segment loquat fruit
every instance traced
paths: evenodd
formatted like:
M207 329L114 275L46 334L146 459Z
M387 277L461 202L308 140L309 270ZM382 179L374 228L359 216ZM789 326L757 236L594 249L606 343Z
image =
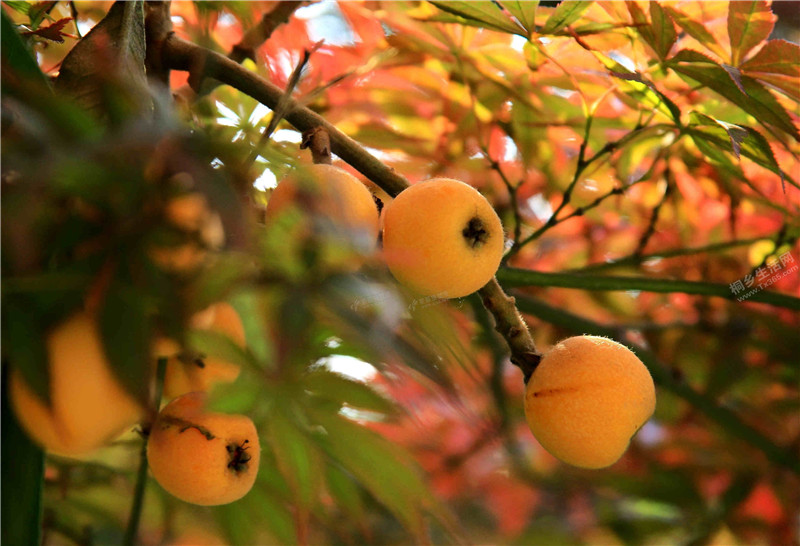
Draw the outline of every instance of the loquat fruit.
M298 170L282 180L277 186L270 197L265 212L267 225L271 225L278 216L292 207L304 211L310 222L302 228L305 232L300 238L307 238L311 236L327 235L339 240L344 240L366 255L375 249L379 230L379 216L376 204L369 189L355 177L342 169L327 164L314 164Z
M559 459L574 466L593 469L606 467L615 463L625 452L633 436L654 412L656 400L654 383L648 369L630 349L610 339L594 336L575 336L561 341L544 355L528 382L525 394L525 412L527 421L535 437L546 450Z
M176 344L163 339L156 345L155 354L160 357L168 357L163 390L164 396L171 398L193 391L208 391L217 383L235 381L240 372L240 367L219 357L181 352ZM197 313L191 318L190 326L198 329L215 331L225 335L241 347L245 347L245 334L243 324L236 310L227 302L219 302Z
M46 340L49 361L50 399L49 406L34 393L18 370L12 370L9 379L9 393L11 406L22 427L33 440L49 451L62 455L75 456L85 454L99 447L139 420L143 413L141 406L120 384L114 375L103 349L98 326L93 318L81 311L55 327Z
M150 432L147 448L147 458L153 477L167 492L184 501L200 505L217 505L230 503L243 497L252 487L256 479L260 456L260 444L256 429L252 421L246 416L211 413L206 411L206 394L194 392L179 396L162 409Z
M491 280L498 268L504 251L504 236L501 222L491 205L477 190L460 181L444 178L437 178L418 183L404 190L384 208L383 245L387 265L397 280L420 294L448 298L459 298L475 292Z

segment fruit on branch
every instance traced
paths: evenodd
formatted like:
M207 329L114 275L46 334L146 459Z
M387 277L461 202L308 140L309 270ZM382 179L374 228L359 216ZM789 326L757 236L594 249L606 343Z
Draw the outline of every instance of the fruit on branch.
M477 190L458 180L439 178L418 183L401 192L384 210L383 227L383 243L386 262L393 275L403 284L422 295L444 298L459 298L473 293L490 281L499 266L504 249L504 235L501 222L491 205Z
M194 392L178 397L163 408L153 425L148 438L147 451L148 464L155 479L167 492L187 502L200 505L218 505L230 503L243 497L253 486L258 470L260 455L260 445L256 427L247 416L212 413L206 411L206 394Z
M173 244L155 244L149 250L150 258L164 270L180 274L191 273L204 263L208 255L208 251L220 248L224 243L225 236L220 216L209 208L206 197L199 193L186 193L172 199L166 204L163 214L167 224L179 237L179 241L172 241Z
M157 344L155 351L156 357L168 357L164 381L163 394L170 399L189 392L210 390L217 383L234 381L240 373L240 367L219 357L202 354L192 350L180 351L176 344L163 338ZM201 330L208 330L222 334L241 347L245 348L245 334L243 324L236 310L227 302L219 302L192 316L189 327Z
M80 311L55 327L47 337L46 342L49 365L49 405L35 394L18 370L13 369L9 377L9 393L11 406L25 432L44 449L59 454L73 456L85 454L101 446L138 421L143 414L141 406L121 385L114 375L103 349L98 324L89 314Z
M265 212L267 225L274 226L280 217L293 209L301 211L305 221L301 223L299 233L287 234L292 242L304 244L314 240L324 252L328 246L345 245L365 255L375 251L379 228L379 215L372 193L354 176L339 168L324 164L316 164L299 169L281 181L270 196Z
M528 382L525 395L525 415L532 432L542 446L554 456L571 465L593 469L607 467L616 462L626 450L632 437L654 412L656 400L654 383L648 369L630 349L610 339L594 336L576 336L561 341L544 355Z

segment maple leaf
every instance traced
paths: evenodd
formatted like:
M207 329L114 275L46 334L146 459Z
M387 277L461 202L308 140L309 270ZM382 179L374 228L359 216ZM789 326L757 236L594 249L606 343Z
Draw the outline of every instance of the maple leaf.
M67 17L59 20L46 27L41 27L33 31L28 31L21 34L27 36L35 35L48 40L60 43L64 42L63 36L72 36L61 31L68 22L72 21L72 17Z

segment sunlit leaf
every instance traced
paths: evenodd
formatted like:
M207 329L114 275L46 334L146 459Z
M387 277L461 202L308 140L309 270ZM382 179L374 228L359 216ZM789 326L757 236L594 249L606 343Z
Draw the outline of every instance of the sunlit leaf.
M763 85L751 77L742 74L741 84L747 93L742 93L726 71L717 63L711 59L697 52L686 50L682 50L668 60L669 66L677 72L690 78L713 90L740 107L753 116L760 122L778 128L800 141L800 135L786 111Z
M648 44L662 60L666 57L674 44L677 37L674 25L668 12L665 11L657 1L649 2L650 20L648 20L643 11L636 2L626 2L637 31Z
M43 86L47 86L48 82L31 53L24 43L11 20L4 10L0 10L0 23L2 27L0 38L2 42L2 72L4 81L3 90L8 84L9 79L25 78Z
M622 81L618 84L621 90L642 104L658 110L678 124L680 124L680 111L676 104L657 88L654 83L638 72L632 72L613 59L599 52L594 51L595 56L608 68L612 76Z
M800 78L800 45L783 40L770 40L754 55L749 59L741 64L740 68L744 73L774 86L793 99L800 102L800 86L798 82Z
M773 28L776 19L770 8L769 2L762 0L742 0L729 2L728 25L728 31L731 48L731 64L738 67L750 51L759 44L768 38Z
M692 19L681 11L674 5L665 5L662 9L667 12L674 22L678 24L688 35L694 38L704 46L721 58L725 57L726 53L724 49L720 46L715 37L703 24Z
M541 34L554 34L577 21L586 10L590 7L591 3L579 0L566 0L559 3L552 14L549 17L540 31Z
M722 147L726 148L738 158L741 154L778 175L784 180L784 174L776 159L773 151L765 137L753 128L727 123L699 112L691 112L691 126L702 131L707 139L713 140ZM729 146L725 147L723 135L727 135Z
M514 34L526 35L525 29L521 27L515 22L505 15L496 3L491 1L433 1L432 4L442 10L479 23L486 28Z
M326 370L322 368L317 368L307 374L303 381L305 388L316 395L335 402L344 403L352 407L384 414L391 414L397 410L394 404L376 392L367 384L350 379L340 374Z
M535 31L535 17L538 4L538 0L504 0L501 3L519 22L529 34L529 35Z

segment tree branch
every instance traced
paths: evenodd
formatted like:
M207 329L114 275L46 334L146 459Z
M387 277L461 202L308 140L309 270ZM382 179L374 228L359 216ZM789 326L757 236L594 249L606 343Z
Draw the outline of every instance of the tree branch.
M284 94L283 90L224 56L191 43L171 34L164 43L162 63L170 68L190 72L190 81L195 89L199 89L205 78L214 78L254 98L272 109L276 108ZM331 151L394 197L410 185L407 180L368 152L360 145L316 113L288 97L285 115L285 119L303 133L324 128L330 140ZM514 304L514 299L507 296L494 278L478 292L484 304L495 318L497 329L509 345L512 362L521 368L527 380L539 361L540 357L526 324Z
M224 56L181 39L173 34L165 42L163 52L163 62L173 69L189 71L191 75L190 81L195 88L206 78L211 77L235 88L271 108L275 108L283 94L283 90ZM307 131L321 126L325 128L331 138L331 151L394 196L408 186L407 180L363 149L360 145L337 129L323 118L311 110L298 104L295 100L291 99L288 103L285 119L301 132Z

